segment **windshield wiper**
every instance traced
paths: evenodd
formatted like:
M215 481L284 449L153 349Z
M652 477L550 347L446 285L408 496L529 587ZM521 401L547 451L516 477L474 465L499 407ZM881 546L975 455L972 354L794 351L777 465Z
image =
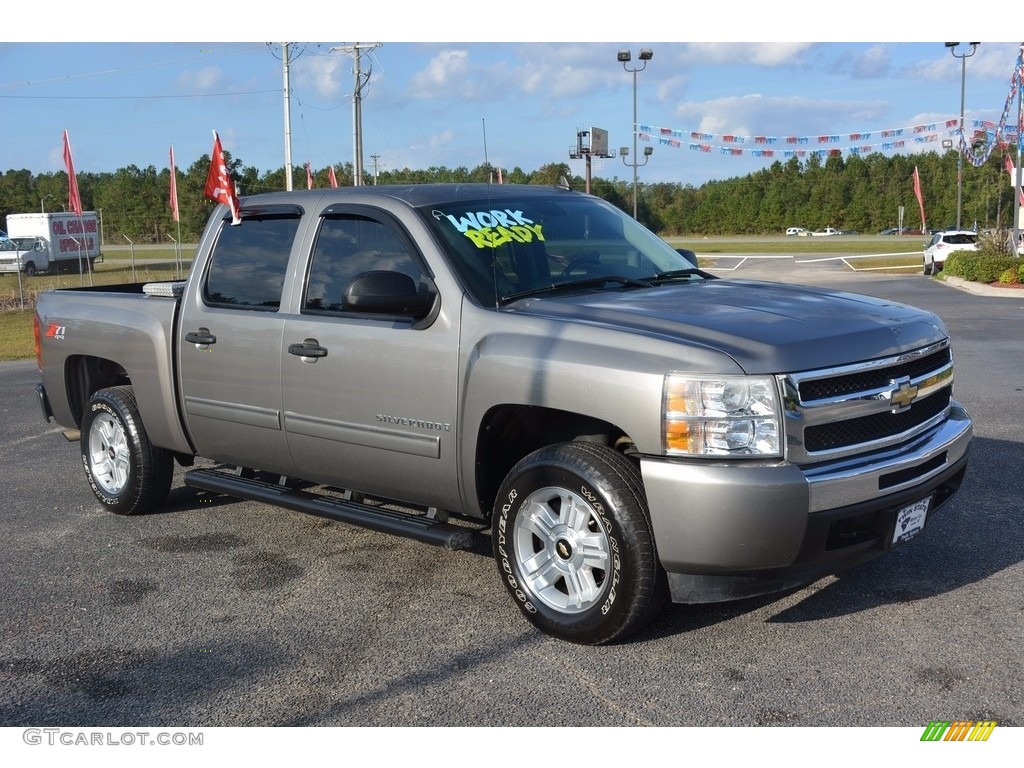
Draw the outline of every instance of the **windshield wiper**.
M531 289L515 292L501 297L502 302L509 302L526 297L559 292L563 290L593 287L600 287L610 282L623 287L650 288L652 284L649 280L632 278L616 275L606 275L604 276L583 278L551 284Z
M686 268L682 269L660 272L646 279L653 283L697 276L707 279L717 279L715 276L697 268Z

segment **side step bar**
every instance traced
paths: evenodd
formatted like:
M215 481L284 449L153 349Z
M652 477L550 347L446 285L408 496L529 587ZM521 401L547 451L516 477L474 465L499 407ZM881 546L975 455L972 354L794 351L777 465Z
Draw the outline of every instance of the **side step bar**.
M421 542L451 550L480 551L485 538L478 530L454 525L435 518L405 514L388 509L293 489L286 486L209 469L189 470L185 475L185 484L191 487L240 498L253 500L385 533L413 539Z

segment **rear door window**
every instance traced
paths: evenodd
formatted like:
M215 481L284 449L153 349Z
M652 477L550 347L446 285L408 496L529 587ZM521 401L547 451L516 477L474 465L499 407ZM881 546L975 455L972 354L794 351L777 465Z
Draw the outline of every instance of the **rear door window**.
M274 311L280 307L282 291L290 254L301 217L296 213L243 216L242 224L234 226L224 222L211 258L203 291L203 302L211 306Z

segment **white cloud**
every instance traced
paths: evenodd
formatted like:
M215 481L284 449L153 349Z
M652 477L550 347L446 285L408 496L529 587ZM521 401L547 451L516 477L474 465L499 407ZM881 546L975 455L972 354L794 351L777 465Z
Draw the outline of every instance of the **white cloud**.
M208 93L220 90L225 87L225 74L219 67L206 67L201 69L182 72L176 80L175 85L179 93Z
M886 45L873 45L852 61L852 73L855 78L878 78L888 75L892 65L890 53Z
M674 113L680 124L677 128L718 134L755 135L771 136L844 133L900 126L885 126L880 124L888 114L889 105L882 101L843 102L804 97L766 97L759 94L748 95L680 104Z
M718 43L696 42L686 45L685 57L691 63L699 63L711 65L730 64L749 64L766 67L776 67L793 66L799 63L804 53L813 48L815 44L799 42L769 43Z
M299 58L296 62L293 71L295 75L295 84L310 89L317 97L332 99L341 96L351 96L354 84L352 73L352 57L339 52L327 55L318 55Z
M468 50L446 49L433 56L424 68L412 75L409 85L411 94L414 98L425 99L440 97L449 97L454 93L464 92L471 79L471 70Z

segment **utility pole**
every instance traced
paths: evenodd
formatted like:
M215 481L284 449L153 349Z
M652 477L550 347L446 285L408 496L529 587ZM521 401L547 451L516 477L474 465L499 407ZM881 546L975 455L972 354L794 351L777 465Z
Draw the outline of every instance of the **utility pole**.
M284 167L285 171L286 191L293 191L293 173L292 168L291 145L290 100L289 57L289 43L281 43L282 49L283 75L284 119L285 157Z
M374 172L373 170L374 185L377 185L380 163L381 156L378 154L372 154L371 157L373 164Z
M382 45L382 43L358 43L331 49L331 52L340 51L353 55L354 89L353 94L353 143L354 147L353 174L353 186L360 186L364 185L363 176L363 156L361 106L363 87L368 83L370 75L369 70L364 74L361 68L361 58L364 52L369 52Z

